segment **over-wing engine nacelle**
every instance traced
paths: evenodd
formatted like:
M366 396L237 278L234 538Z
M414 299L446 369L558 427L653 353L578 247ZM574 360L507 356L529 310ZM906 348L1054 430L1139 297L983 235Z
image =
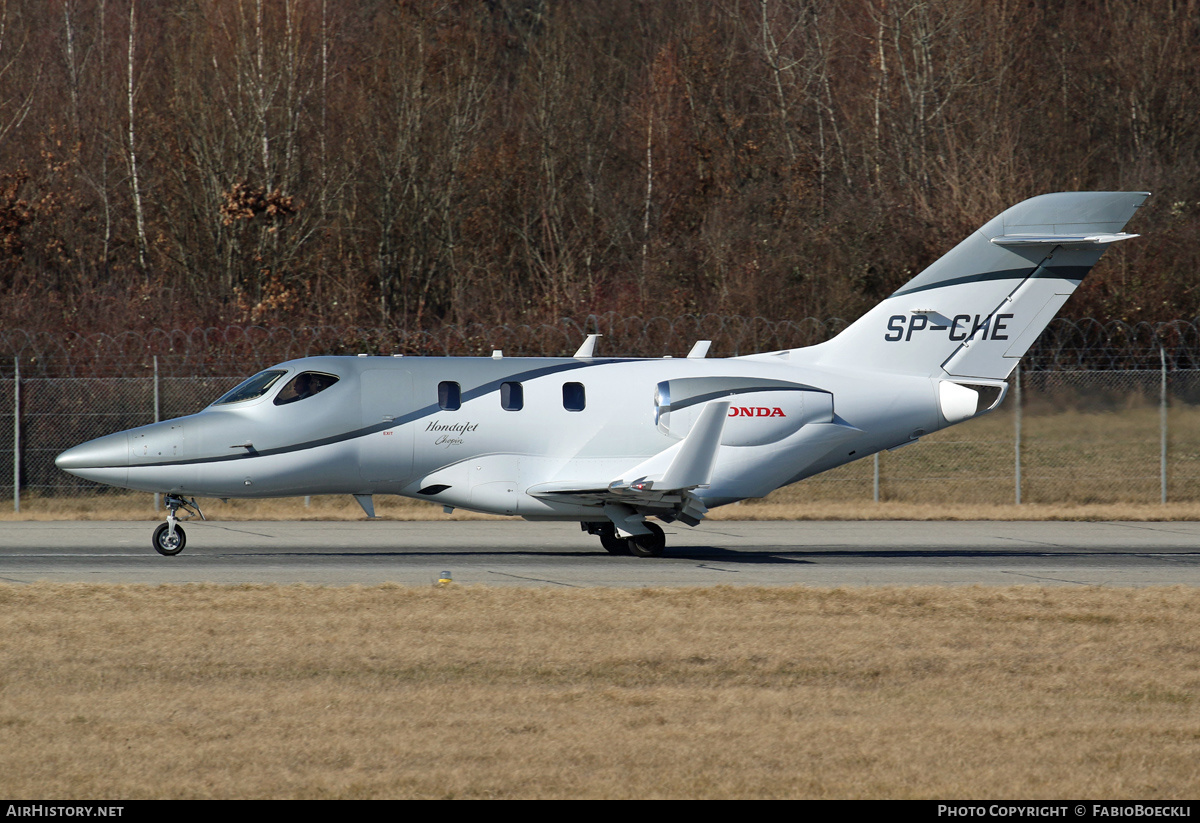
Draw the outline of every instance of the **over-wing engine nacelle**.
M684 438L708 401L728 400L730 405L720 444L730 446L758 446L776 442L793 434L808 423L833 421L833 396L828 392L810 386L778 380L752 379L731 376L682 378L659 383L655 395L655 419L660 432L672 437Z

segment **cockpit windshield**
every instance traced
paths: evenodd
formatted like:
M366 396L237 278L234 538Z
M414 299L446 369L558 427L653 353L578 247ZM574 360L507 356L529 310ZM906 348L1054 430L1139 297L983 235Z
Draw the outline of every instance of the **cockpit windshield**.
M242 383L218 399L212 405L223 405L247 401L263 396L282 377L287 374L287 370L267 370L253 376Z
M282 405L295 402L317 394L335 384L339 378L334 375L316 372L303 372L287 383L274 400L274 405Z

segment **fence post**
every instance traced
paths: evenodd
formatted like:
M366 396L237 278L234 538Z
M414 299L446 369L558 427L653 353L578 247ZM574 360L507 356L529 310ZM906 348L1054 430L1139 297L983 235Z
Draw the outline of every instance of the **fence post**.
M1021 433L1022 421L1021 417L1022 401L1021 370L1019 362L1015 371L1016 375L1015 388L1015 476L1015 504L1020 506L1022 502L1021 477Z
M153 403L154 423L160 422L160 404L159 381L159 368L157 355L153 355ZM159 511L160 507L161 495L157 491L154 495L154 511Z
M880 503L880 455L878 451L874 453L873 486L873 499L875 503Z
M1160 471L1161 503L1165 505L1168 499L1167 478L1168 421L1167 412L1167 370L1165 352L1164 348L1160 345L1161 378L1160 397Z
M13 482L14 512L20 513L20 467L21 463L20 456L20 387L19 358L14 357L14 362L13 429Z

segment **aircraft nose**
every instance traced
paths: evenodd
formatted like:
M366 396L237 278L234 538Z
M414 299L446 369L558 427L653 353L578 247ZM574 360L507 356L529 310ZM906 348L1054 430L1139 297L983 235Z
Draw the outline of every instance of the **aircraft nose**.
M128 433L121 432L95 439L81 444L59 454L55 460L56 467L64 471L81 476L80 472L84 470L127 468L129 463Z

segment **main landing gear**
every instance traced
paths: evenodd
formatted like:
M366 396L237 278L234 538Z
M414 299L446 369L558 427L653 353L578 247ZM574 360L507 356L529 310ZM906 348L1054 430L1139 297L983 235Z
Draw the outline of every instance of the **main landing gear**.
M186 536L182 527L178 525L177 510L183 508L187 513L187 517L198 516L203 520L204 516L194 499L189 501L176 494L166 494L164 501L168 509L167 522L159 525L154 532L152 540L152 547L159 553L165 556L174 556L179 554L184 548L186 544Z
M666 542L664 531L654 523L647 522L643 524L650 530L649 534L621 537L612 523L581 523L583 529L598 536L604 549L610 554L627 556L631 555L644 558L662 556Z

